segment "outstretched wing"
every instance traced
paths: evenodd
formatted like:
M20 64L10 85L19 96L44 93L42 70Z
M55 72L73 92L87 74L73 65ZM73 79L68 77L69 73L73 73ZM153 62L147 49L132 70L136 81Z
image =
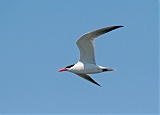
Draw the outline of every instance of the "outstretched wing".
M74 73L81 77L99 86L101 86L99 84L92 79L89 75L85 74L80 74Z
M101 35L113 30L124 26L113 26L109 27L103 28L87 33L83 35L78 39L76 43L80 51L80 57L79 61L83 62L84 63L89 63L96 64L95 59L94 44L94 39L100 36L101 36Z

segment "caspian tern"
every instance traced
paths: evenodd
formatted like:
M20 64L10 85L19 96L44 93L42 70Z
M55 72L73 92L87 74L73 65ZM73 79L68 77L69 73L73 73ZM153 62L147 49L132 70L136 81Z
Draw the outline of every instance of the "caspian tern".
M83 35L78 39L76 43L79 49L80 53L80 57L79 61L75 64L73 64L59 70L59 72L68 71L73 73L93 83L99 86L101 86L91 78L88 74L92 74L104 72L109 71L114 71L114 69L112 68L105 67L97 65L95 59L94 43L94 39L97 38L103 34L107 33L108 32L118 28L122 27L124 26L111 26L109 27L102 28L88 33L87 33Z

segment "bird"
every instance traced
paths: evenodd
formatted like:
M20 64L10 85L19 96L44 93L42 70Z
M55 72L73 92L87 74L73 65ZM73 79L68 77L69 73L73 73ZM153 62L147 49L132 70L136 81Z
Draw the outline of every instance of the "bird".
M101 85L91 78L88 74L94 74L104 72L110 71L114 71L115 69L109 67L105 67L97 65L95 60L95 56L94 43L95 38L97 38L102 35L106 33L116 29L118 28L125 27L120 25L118 26L111 26L103 28L89 32L81 36L76 42L77 45L79 49L80 53L80 57L77 63L75 64L70 65L63 68L58 71L58 72L62 72L66 71L71 72L85 79L101 87Z

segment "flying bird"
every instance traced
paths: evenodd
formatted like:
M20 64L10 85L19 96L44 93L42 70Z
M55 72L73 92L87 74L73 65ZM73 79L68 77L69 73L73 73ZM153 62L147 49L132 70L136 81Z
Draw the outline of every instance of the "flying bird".
M94 43L94 39L97 38L103 34L104 34L118 28L122 27L124 26L111 26L109 27L102 28L88 33L87 33L83 35L78 39L76 43L79 49L80 53L80 58L76 64L74 64L67 66L66 67L59 70L59 72L61 72L66 71L71 72L91 82L99 86L101 85L99 84L91 78L88 74L94 74L104 72L110 71L114 71L114 69L112 68L100 66L96 64L95 58Z

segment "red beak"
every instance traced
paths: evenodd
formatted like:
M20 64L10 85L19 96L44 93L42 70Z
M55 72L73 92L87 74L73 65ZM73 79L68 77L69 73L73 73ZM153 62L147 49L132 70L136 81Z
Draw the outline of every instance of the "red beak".
M68 71L67 70L66 68L65 68L60 69L58 72Z

